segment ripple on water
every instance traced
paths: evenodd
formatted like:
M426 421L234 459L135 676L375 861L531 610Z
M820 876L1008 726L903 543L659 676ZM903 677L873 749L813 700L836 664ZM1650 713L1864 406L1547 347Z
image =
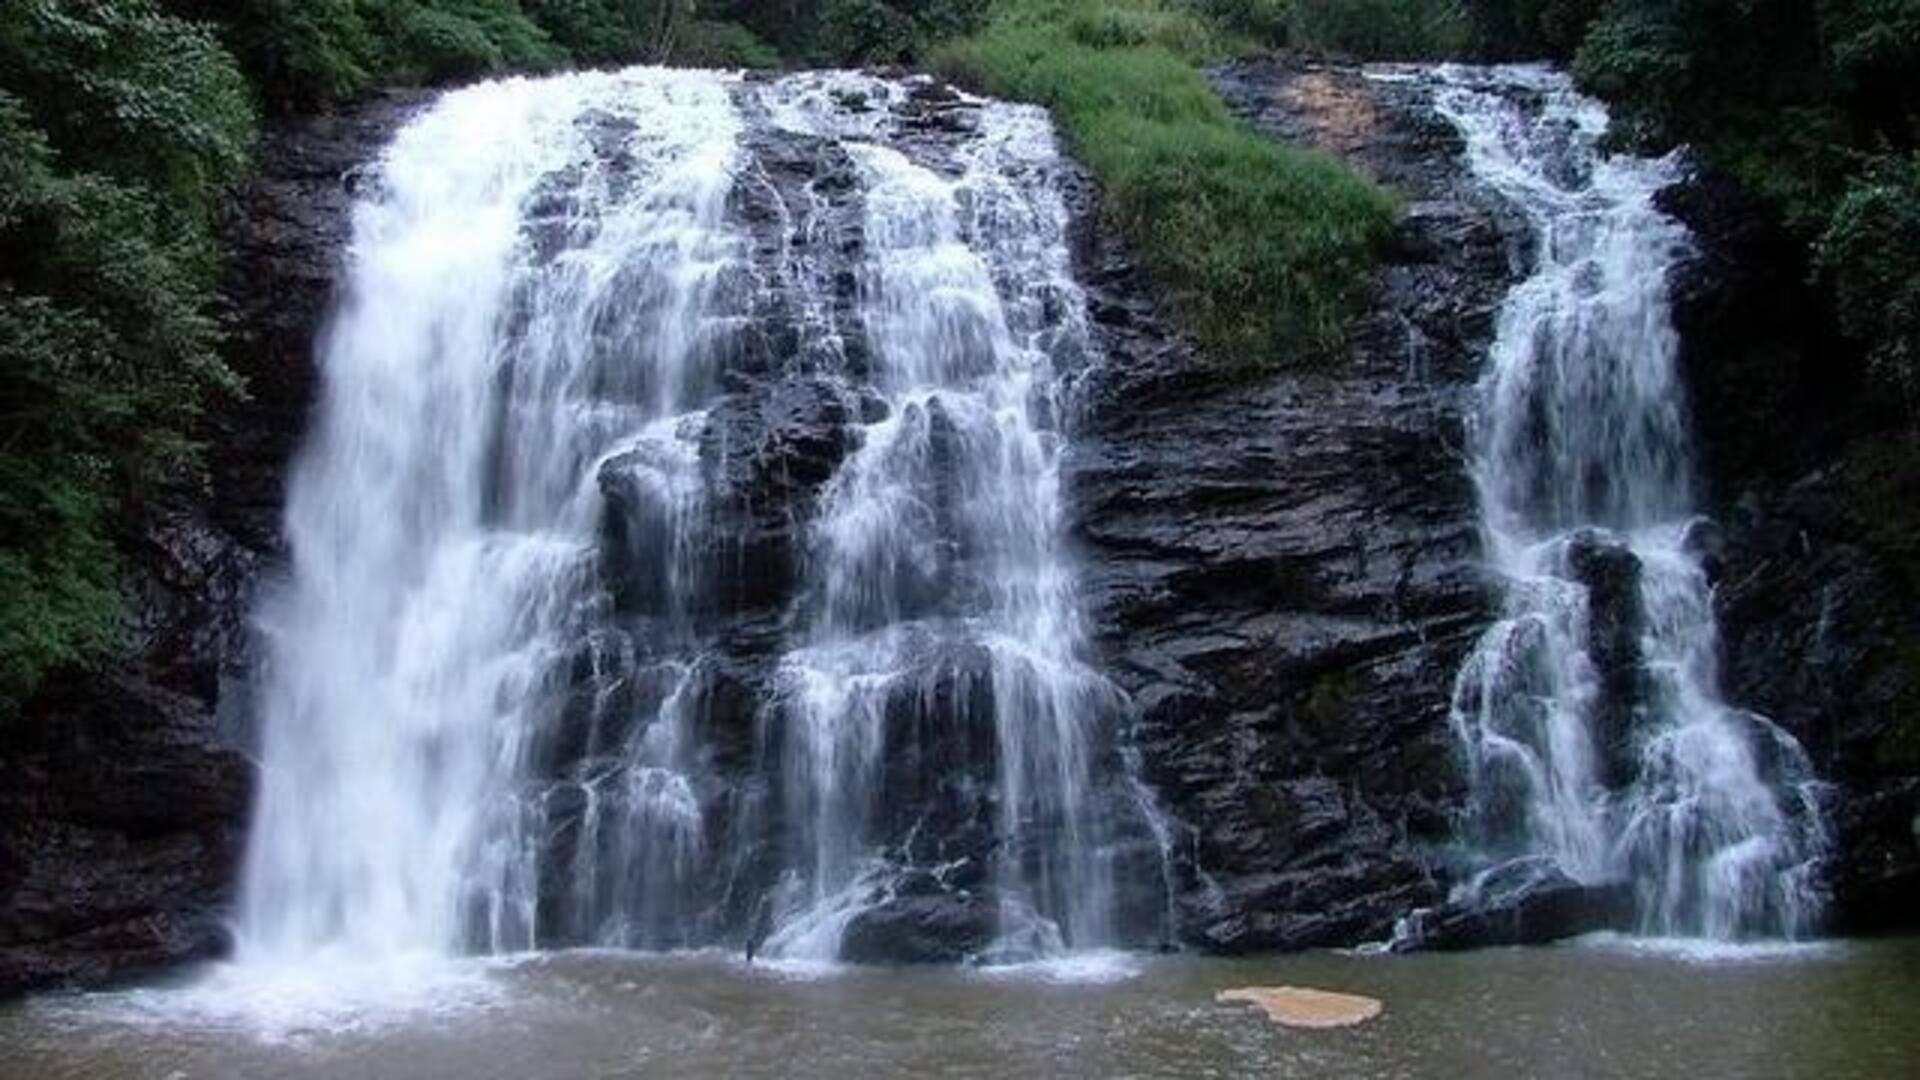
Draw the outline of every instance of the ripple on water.
M1610 931L1602 931L1572 939L1566 943L1568 947L1594 949L1695 964L1714 964L1801 961L1840 957L1845 949L1845 942L1836 940L1789 941L1781 940L1732 941L1698 938L1639 936Z
M149 987L48 997L30 1004L52 1025L73 1030L118 1027L131 1034L158 1031L196 1031L249 1038L265 1043L300 1043L316 1037L364 1033L410 1025L456 1013L505 1005L508 997L506 985L495 977L496 961L447 959L422 955L388 958L377 962L321 957L294 964L217 964L201 970L190 981Z

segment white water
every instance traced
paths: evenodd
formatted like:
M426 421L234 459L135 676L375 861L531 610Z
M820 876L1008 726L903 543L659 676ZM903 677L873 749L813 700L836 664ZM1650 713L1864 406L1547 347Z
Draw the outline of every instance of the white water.
M787 707L799 730L787 743L789 815L806 824L768 951L788 957L831 958L850 919L891 895L898 867L874 850L882 782L890 712L905 711L921 722L966 724L985 708L994 722L1002 852L1018 853L1028 833L1041 837L1030 864L1004 854L996 876L1004 892L999 925L1009 955L1030 956L1109 942L1112 871L1101 864L1090 798L1095 723L1112 715L1115 692L1080 660L1085 644L1061 540L1058 419L1064 390L1053 357L1079 358L1090 346L1065 241L1067 214L1051 182L1058 158L1051 128L1040 109L993 104L982 109L979 134L959 148L949 177L879 142L868 113L835 115L821 103L851 94L884 101L900 88L860 76L793 79L775 101L775 116L795 129L845 137L866 194L862 318L884 409L828 486L812 531L815 571L801 643L782 660Z
M1668 274L1689 247L1685 229L1654 207L1654 194L1679 178L1677 162L1607 155L1598 148L1608 120L1601 105L1574 92L1567 77L1541 68L1446 69L1437 74L1436 106L1464 134L1472 172L1523 212L1536 237L1532 272L1504 302L1473 433L1474 471L1491 565L1506 585L1505 614L1480 641L1458 676L1452 714L1471 767L1475 837L1486 860L1545 853L1581 883L1632 880L1643 934L1720 938L1793 935L1812 929L1821 905L1815 869L1826 842L1809 763L1795 740L1762 717L1730 706L1721 696L1711 587L1698 554L1700 521L1668 297ZM1638 566L1626 604L1640 613L1629 642L1638 655L1627 680L1607 682L1591 566Z
M262 688L263 774L242 884L237 958L242 969L298 971L320 963L590 944L658 949L732 940L737 930L711 909L717 865L744 865L758 848L712 831L715 779L698 724L703 681L719 656L704 618L725 583L714 579L710 465L702 445L759 274L794 274L806 299L798 364L824 365L855 413L874 416L822 494L768 724L784 725L783 758L768 775L787 806L773 954L830 960L849 919L886 900L909 850L885 848L873 814L882 763L915 747L888 744L889 708L936 726L988 715L1000 818L990 824L1006 954L1029 957L1108 943L1113 888L1091 795L1096 737L1116 695L1078 659L1085 646L1060 535L1061 359L1081 364L1090 348L1068 262L1052 132L1041 111L988 104L944 172L888 146L887 113L845 99L897 100L901 86L847 75L753 84L725 74L647 70L488 83L448 94L401 131L358 207L343 302L322 352L323 403L289 491L290 580L258 613L268 645ZM845 142L866 208L858 326L839 326L803 259L758 268L729 203L749 175L744 133L767 119ZM864 335L872 371L834 370L846 334ZM936 701L937 686L966 682L991 700L981 708ZM638 580L616 601L606 568L613 543ZM627 507L618 541L608 539L610 498Z

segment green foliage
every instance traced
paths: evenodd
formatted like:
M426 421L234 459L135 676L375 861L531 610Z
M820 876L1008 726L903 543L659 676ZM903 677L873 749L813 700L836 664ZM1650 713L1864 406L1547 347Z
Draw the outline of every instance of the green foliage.
M1497 60L1570 59L1587 33L1587 29L1607 0L1464 0L1458 6L1460 19L1464 23L1467 50L1484 59Z
M1295 0L1200 0L1196 5L1223 27L1269 46L1284 46L1291 41L1293 33L1292 22Z
M727 68L772 69L782 66L783 60L779 53L747 28L735 22L710 20L694 20L685 27L673 51L672 59L676 63L702 67Z
M693 19L695 5L688 0L522 0L528 17L548 33L555 43L578 61L590 64L611 64L661 60L671 54L678 60L682 34L699 32Z
M277 112L310 110L352 98L376 85L441 81L514 71L552 69L574 58L593 63L646 59L656 24L647 20L651 14L684 6L685 0L512 0L168 0L175 13L215 26L268 109Z
M778 54L797 62L828 66L910 62L919 58L930 44L969 32L978 26L991 5L991 0L707 0L698 6L701 20L741 25Z
M348 99L366 90L380 72L381 56L356 0L215 0L192 12L197 18L223 18L228 42L266 103L275 108L309 108L322 103Z
M7 0L0 8L0 350L0 712L9 714L49 668L105 655L120 641L119 568L111 532L123 509L152 487L195 478L194 427L205 396L238 388L217 354L218 330L208 314L217 262L211 219L226 186L244 170L252 134L251 98L234 62L206 29L164 13L153 3Z
M827 0L821 12L816 51L829 63L877 64L898 62L910 56L915 46L916 28L912 19L879 0Z
M934 59L948 74L995 94L1049 105L1078 152L1102 180L1109 212L1177 308L1212 350L1254 361L1331 346L1338 338L1367 280L1376 248L1391 227L1394 206L1384 193L1329 158L1279 145L1236 122L1195 66L1224 40L1192 11L1147 0L1028 0L1002 5L981 32L937 49Z
M179 203L169 216L190 218L210 212L220 187L244 168L254 121L247 84L215 38L203 28L168 15L144 0L0 0L0 88L17 93L52 144L79 166L141 181Z
M1870 374L1910 407L1920 402L1920 155L1884 158L1853 180L1838 202L1819 243L1816 264L1833 289L1842 330L1867 345Z
M1225 26L1265 46L1309 49L1350 55L1373 60L1431 59L1458 56L1467 49L1468 23L1462 7L1451 0L1200 0L1199 6Z
M1353 55L1366 59L1409 60L1441 58L1459 55L1466 47L1467 33L1465 20L1457 6L1437 0L1294 0L1289 26L1291 44Z

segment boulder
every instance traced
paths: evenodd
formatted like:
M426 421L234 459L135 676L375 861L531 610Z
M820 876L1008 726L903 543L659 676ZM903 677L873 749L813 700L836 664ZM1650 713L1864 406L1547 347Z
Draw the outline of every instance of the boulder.
M1530 856L1496 866L1460 888L1443 906L1412 914L1392 945L1395 949L1448 951L1507 945L1539 945L1601 930L1631 928L1635 913L1635 897L1631 884L1623 881L1587 885L1574 881L1548 857Z

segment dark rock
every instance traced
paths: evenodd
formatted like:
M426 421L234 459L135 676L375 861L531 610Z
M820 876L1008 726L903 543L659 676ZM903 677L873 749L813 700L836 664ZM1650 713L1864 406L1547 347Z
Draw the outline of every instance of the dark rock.
M845 928L841 946L841 958L852 963L958 963L972 959L992 942L998 925L998 908L985 894L936 888L928 891L908 891L888 898L856 915Z
M1635 896L1630 882L1583 885L1570 878L1547 857L1521 858L1490 869L1439 908L1421 911L1410 918L1411 932L1395 942L1396 949L1457 950L1506 945L1540 945L1601 930L1630 928L1635 917Z
M57 982L97 982L217 953L225 943L220 921L235 878L252 776L249 762L220 730L204 701L160 688L144 678L127 677L56 682L41 694L35 720L9 732L0 759L0 994Z
M1601 691L1594 718L1594 740L1601 759L1601 781L1613 790L1631 783L1636 770L1635 718L1647 695L1640 641L1646 625L1640 593L1640 562L1625 543L1610 539L1595 530L1585 530L1570 538L1563 557L1568 575L1588 588L1588 654L1599 676Z

